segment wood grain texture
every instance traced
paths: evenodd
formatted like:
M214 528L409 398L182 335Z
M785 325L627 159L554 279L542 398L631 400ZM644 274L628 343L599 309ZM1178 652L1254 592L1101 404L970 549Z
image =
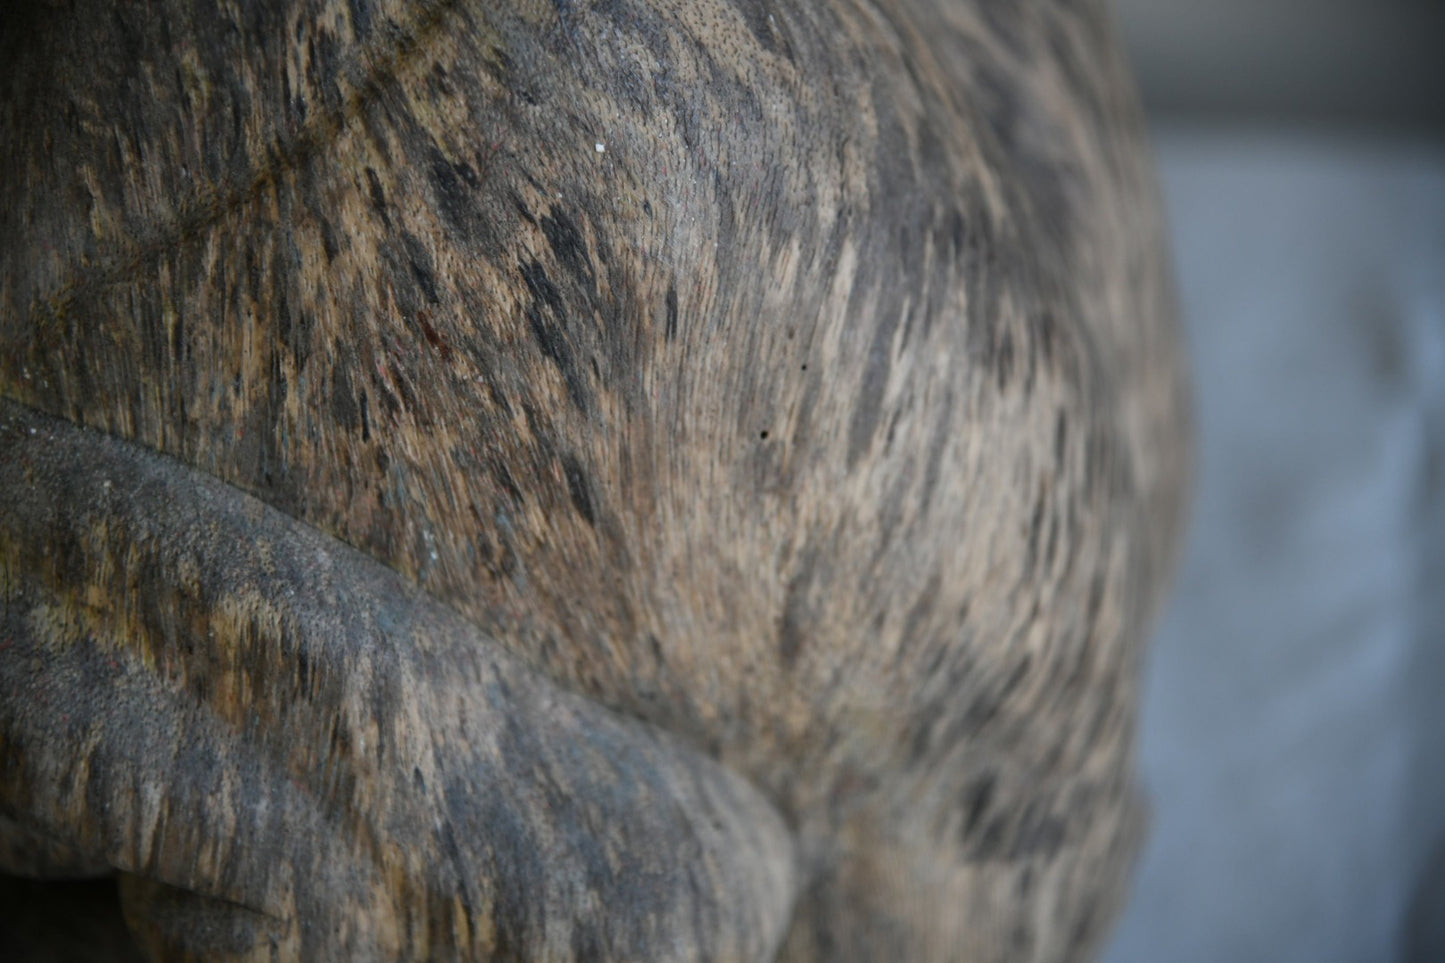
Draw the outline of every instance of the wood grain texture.
M389 569L217 481L139 448L0 402L0 488L10 493L0 515L9 537L1 669L10 691L28 695L4 706L6 803L55 837L126 874L121 890L158 957L271 959L276 950L301 959L594 958L601 947L619 958L677 955L750 960L770 954L781 937L793 892L793 845L779 815L744 780L644 723L627 720L555 685Z
M1178 537L1187 457L1186 408L1154 187L1132 92L1102 4L926 0L433 2L76 2L9 8L0 46L0 267L0 395L8 399L5 472L27 459L52 465L43 481L0 487L6 623L18 626L0 699L0 812L126 874L131 918L161 958L181 953L153 928L188 893L255 913L212 940L323 957L748 958L823 959L1059 960L1085 954L1120 894L1139 820L1130 782L1136 658ZM653 905L616 882L583 886L607 905L597 944L571 945L560 935L589 833L686 890ZM189 732L205 717L214 765L259 793L182 785L153 712ZM341 611L308 565L267 572L281 530L358 580ZM406 759L430 746L454 768L491 767L500 788L414 789ZM113 713L114 744L33 714L36 689ZM107 458L147 466L158 492L138 501L96 492ZM487 846L533 832L558 843L523 871L485 866ZM516 804L541 776L494 746L516 732L558 791L536 806ZM356 665L358 639L369 619L395 623L383 661ZM487 686L477 665L500 665L547 698L515 701ZM428 835L449 805L474 829L455 857ZM122 758L131 781L87 775L90 758ZM393 753L355 748L363 732L392 732ZM619 799L612 772L656 783ZM180 836L168 863L135 847ZM708 805L726 816L713 837L695 834ZM106 806L153 830L106 828ZM694 855L661 868L645 840L665 849ZM106 652L124 667L83 686ZM292 798L288 773L314 789Z

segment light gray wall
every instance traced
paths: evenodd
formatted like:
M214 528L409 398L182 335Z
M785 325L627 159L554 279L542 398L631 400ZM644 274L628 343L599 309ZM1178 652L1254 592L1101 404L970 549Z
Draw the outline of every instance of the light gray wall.
M1445 864L1429 873L1429 854L1445 842L1445 432L1445 147L1382 143L1363 138L1175 126L1156 137L1192 363L1198 448L1193 524L1171 606L1146 659L1140 773L1153 807L1152 828L1129 907L1105 963L1445 963L1445 945L1424 938L1432 927L1445 932Z

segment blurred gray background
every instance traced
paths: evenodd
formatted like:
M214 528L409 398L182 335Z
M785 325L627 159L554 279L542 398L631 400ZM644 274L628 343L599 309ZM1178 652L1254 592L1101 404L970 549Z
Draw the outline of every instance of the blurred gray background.
M1445 963L1445 3L1422 0L1116 0L1151 117L1172 233L1196 390L1199 463L1192 530L1177 590L1148 658L1142 720L1140 765L1155 817L1130 904L1106 963L1253 961Z
M1427 0L1114 0L1150 110L1162 119L1182 119L1231 123L1249 120L1321 125L1345 125L1359 129L1405 133L1430 130L1438 135L1445 126L1445 1Z

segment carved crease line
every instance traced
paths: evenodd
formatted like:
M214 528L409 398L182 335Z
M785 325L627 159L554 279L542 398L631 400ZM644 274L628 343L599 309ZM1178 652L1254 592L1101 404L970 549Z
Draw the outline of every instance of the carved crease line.
M343 103L325 111L289 138L278 137L265 147L266 160L244 186L205 188L180 206L176 215L156 225L149 239L128 245L126 250L102 256L94 268L76 270L30 313L29 324L39 334L63 321L76 298L99 288L136 278L146 262L185 244L236 213L269 186L335 142L379 92L382 82L396 77L431 48L448 13L457 6L458 0L424 0L421 12L408 24L399 26L386 40L361 45L357 57L364 71Z

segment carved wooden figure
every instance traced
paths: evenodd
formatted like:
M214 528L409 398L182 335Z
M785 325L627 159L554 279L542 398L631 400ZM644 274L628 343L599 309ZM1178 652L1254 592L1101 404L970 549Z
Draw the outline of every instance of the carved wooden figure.
M1138 658L1178 537L1187 450L1182 380L1154 187L1134 95L1102 3L1031 0L43 0L5 5L0 33L0 870L46 876L116 873L131 931L155 960L1064 960L1086 955L1117 906L1141 824L1130 772Z

